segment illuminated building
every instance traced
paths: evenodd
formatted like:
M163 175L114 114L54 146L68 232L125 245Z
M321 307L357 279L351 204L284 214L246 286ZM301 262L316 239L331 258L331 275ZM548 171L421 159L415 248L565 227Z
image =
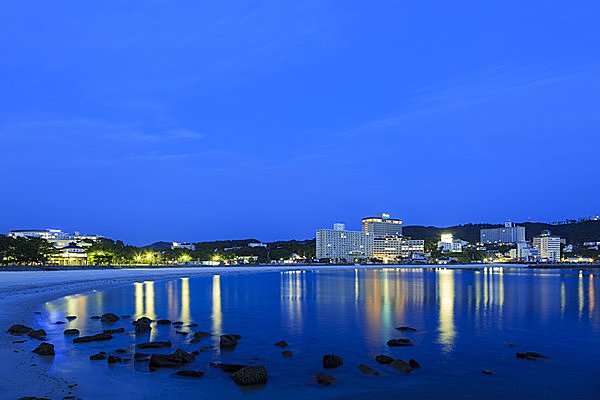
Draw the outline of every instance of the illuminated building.
M358 231L346 231L344 224L335 224L334 229L319 229L316 233L316 257L319 259L329 259L334 262L352 262L360 260L365 260L373 256L373 236L367 233Z
M548 262L555 262L560 261L561 253L561 237L552 236L550 230L544 230L541 235L533 238L533 246L538 250L541 261Z
M87 253L85 248L91 246L94 241L98 240L101 236L93 235L82 235L78 232L74 232L72 235L57 229L46 229L42 230L13 230L9 232L8 236L14 238L40 238L49 242L58 250L58 254L51 256L51 263L59 265L87 265Z
M500 228L481 229L480 234L480 243L516 243L520 242L525 241L525 227L516 226L511 222L506 222L504 227Z
M402 220L390 218L389 214L383 213L376 217L368 217L362 219L362 229L364 233L367 233L376 237L391 236L402 236Z
M171 247L172 250L179 249L185 249L193 251L195 251L195 245L191 243L187 242L172 242Z
M385 263L402 259L412 258L416 254L424 254L424 240L415 240L399 236L385 236L381 237L373 237L373 257L381 260Z
M454 239L452 233L445 233L441 235L441 240L437 244L437 248L443 252L462 252L463 248L467 246L468 242L458 239Z

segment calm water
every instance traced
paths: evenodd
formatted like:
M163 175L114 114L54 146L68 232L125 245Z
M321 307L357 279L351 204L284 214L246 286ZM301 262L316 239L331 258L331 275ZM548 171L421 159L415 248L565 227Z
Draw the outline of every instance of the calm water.
M56 345L57 355L51 363L52 371L80 383L78 395L86 399L119 395L123 398L194 398L198 399L247 398L334 398L357 399L375 396L380 399L396 399L400 396L417 396L421 398L516 398L539 399L569 398L600 399L600 307L596 307L600 289L600 279L589 272L521 271L497 268L480 271L390 269L288 272L211 276L167 281L143 282L102 292L71 296L46 304L44 313L37 322L49 332L49 341ZM192 344L172 326L154 327L151 334L137 337L132 333L116 335L113 341L75 345L61 334L66 327L79 328L84 335L100 332L104 324L89 318L105 312L171 319L200 325L186 330L200 330L215 333L240 333L243 337L236 350L220 354L217 336ZM127 347L132 353L135 343L150 340L172 340L175 346L189 351L216 344L217 348L202 353L189 368L206 371L204 378L194 380L174 376L173 370L148 371L145 363L129 362L108 367L105 361L91 362L87 356L101 350L111 351ZM243 390L237 387L222 371L208 366L213 361L266 365L270 375L269 383L261 389ZM344 357L344 366L329 372L337 377L336 385L321 388L312 381L313 375L321 370L321 355L333 352ZM381 353L404 359L416 358L423 367L407 375L375 363L374 356ZM549 355L549 360L525 361L515 358L515 351L534 351ZM408 336L416 345L408 348L387 348L386 340ZM286 360L273 342L285 339L295 356ZM380 370L381 376L364 376L356 369L361 362ZM403 334L393 329L401 324L416 327L417 332ZM54 320L64 320L65 315L77 315L78 319L66 325L53 325ZM131 320L122 320L112 326L132 330ZM494 370L493 376L482 375L481 369Z

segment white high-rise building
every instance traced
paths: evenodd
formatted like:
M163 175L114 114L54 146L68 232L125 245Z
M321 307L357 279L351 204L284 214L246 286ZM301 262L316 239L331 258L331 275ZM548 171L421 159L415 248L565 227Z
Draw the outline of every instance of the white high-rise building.
M561 253L561 238L551 235L550 231L544 230L541 235L533 238L533 246L537 249L539 253L539 257L542 261L549 262L556 262L560 261Z
M516 243L520 242L525 241L525 227L515 226L515 224L509 221L505 223L504 227L500 228L481 229L480 234L480 242L485 244L486 243Z
M346 231L343 224L335 224L335 229L319 229L316 233L316 257L319 259L329 259L335 262L354 262L369 259L373 254L373 236L363 232L357 231Z

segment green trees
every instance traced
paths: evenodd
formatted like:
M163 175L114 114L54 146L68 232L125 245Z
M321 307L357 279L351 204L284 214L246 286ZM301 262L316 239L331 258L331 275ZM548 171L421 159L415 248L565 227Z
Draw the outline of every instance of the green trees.
M20 237L14 238L0 235L0 263L5 265L9 264L30 265L45 263L49 261L52 256L59 252L56 248L46 240L39 238L24 238Z

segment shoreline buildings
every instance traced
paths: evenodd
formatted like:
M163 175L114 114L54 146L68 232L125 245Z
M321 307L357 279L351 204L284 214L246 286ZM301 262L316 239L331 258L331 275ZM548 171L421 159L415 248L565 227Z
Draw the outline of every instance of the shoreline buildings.
M538 252L539 259L544 262L556 262L560 261L561 257L561 237L552 236L550 230L544 230L540 236L533 237L533 246Z
M93 235L83 235L79 232L75 232L70 234L57 229L51 229L37 230L13 230L8 233L8 236L14 238L40 238L49 242L58 250L58 254L52 256L51 261L52 264L64 266L75 265L87 265L87 248L91 246L94 241L98 240L101 236Z
M493 243L500 244L514 244L525 241L525 227L517 226L510 221L505 223L504 227L499 228L481 229L480 232L480 243L485 244L489 244Z
M412 258L415 254L424 254L424 240L415 240L402 236L402 220L391 218L389 214L384 213L374 217L367 217L362 219L362 231L347 231L344 224L336 223L332 229L320 229L316 231L316 259L328 259L334 262L346 262L369 261L374 258L386 263Z

